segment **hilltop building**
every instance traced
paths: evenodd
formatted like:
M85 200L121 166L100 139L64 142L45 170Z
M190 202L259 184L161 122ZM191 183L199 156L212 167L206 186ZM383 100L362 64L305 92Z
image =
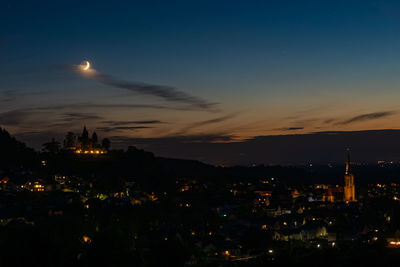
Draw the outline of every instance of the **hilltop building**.
M97 133L93 132L92 136L89 138L89 133L85 125L81 135L77 137L71 132L67 133L64 142L64 150L69 150L73 151L77 154L106 154L110 147L110 142L108 138L104 138L99 145Z

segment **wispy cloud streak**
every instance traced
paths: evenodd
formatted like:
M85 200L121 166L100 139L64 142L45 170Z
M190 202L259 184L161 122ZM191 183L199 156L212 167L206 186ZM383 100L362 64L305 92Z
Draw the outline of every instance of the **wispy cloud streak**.
M72 104L67 104L53 105L35 106L28 108L31 110L61 110L77 108L78 109L84 108L91 109L115 109L119 108L124 109L145 109L168 110L191 111L199 110L200 109L195 107L189 106L166 106L162 105L144 104L106 104L97 103L99 104L93 103L70 103Z
M396 114L396 112L394 111L386 111L382 112L378 112L363 114L353 117L347 120L346 120L336 123L338 125L345 125L353 123L365 121L378 119L390 116Z
M282 128L278 128L272 130L274 131L292 131L301 130L305 128L303 127L284 127Z
M157 120L145 120L141 121L103 121L101 122L112 126L120 126L136 124L160 124L164 123L164 122Z
M184 133L191 129L204 126L211 124L214 124L222 122L233 118L238 115L235 112L234 114L230 114L223 116L207 120L196 122L192 124L191 124L183 129L182 129L181 133Z
M149 129L154 127L142 126L118 126L116 127L98 127L97 129L104 132L111 132L125 130L129 130L134 131L142 129Z
M182 103L194 106L202 109L211 110L215 110L215 106L219 103L212 103L206 100L189 94L185 92L179 90L172 86L148 84L139 82L135 82L125 81L117 79L110 75L99 72L93 69L89 69L85 71L82 70L82 66L78 65L72 65L70 67L84 77L93 79L103 84L111 86L117 88L119 88L138 93L152 95L162 98L165 100L170 101Z

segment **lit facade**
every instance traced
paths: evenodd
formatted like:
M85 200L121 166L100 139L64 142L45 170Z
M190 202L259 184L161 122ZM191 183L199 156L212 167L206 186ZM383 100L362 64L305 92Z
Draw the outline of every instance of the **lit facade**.
M72 132L68 132L65 138L64 143L64 150L72 151L76 154L95 155L103 154L107 154L110 144L109 138L104 138L102 142L98 144L98 137L96 133L97 132L93 132L92 137L89 137L89 133L85 126L81 135L76 138L76 137Z
M351 173L350 168L350 161L349 150L347 150L348 158L348 159L346 163L346 167L344 179L344 201L347 202L351 202L356 201L355 196L355 192L354 175Z

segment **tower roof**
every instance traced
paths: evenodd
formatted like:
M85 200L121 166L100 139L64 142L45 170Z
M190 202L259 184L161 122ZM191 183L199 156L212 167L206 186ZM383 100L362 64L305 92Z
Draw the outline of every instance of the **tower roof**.
M350 156L350 149L348 148L346 149L347 153L347 157L346 168L345 174L347 174L345 175L350 174L350 163L351 165Z

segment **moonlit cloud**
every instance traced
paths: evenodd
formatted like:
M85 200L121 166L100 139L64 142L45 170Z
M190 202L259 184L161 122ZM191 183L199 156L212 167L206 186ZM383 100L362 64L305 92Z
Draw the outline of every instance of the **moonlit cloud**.
M193 96L185 92L179 90L172 86L160 85L148 84L139 82L135 82L125 81L117 79L110 75L102 73L98 71L93 69L83 70L82 66L78 65L79 66L73 65L70 67L75 71L79 73L84 77L93 79L103 84L114 87L119 88L138 93L152 95L159 97L165 100L170 101L191 105L205 110L216 110L215 106L219 103L213 103L198 97Z

